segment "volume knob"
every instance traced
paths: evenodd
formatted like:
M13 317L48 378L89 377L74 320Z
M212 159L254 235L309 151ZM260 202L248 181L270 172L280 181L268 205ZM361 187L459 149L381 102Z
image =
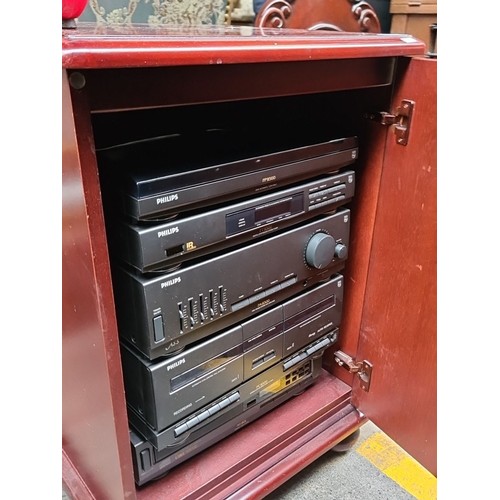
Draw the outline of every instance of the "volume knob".
M314 268L321 269L328 265L334 257L336 248L336 242L334 238L326 233L319 232L312 237L307 244L305 253L305 257L307 264Z

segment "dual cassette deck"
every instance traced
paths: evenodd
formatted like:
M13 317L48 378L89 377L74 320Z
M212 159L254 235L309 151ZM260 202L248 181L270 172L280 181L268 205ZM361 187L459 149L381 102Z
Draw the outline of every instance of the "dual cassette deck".
M355 171L352 167L358 156L357 137L323 139L305 144L280 144L250 151L234 148L212 155L220 134L206 134L204 154L187 152L181 145L190 143L189 138L178 136L128 143L98 151L119 336L135 478L139 486L166 474L169 470L307 389L320 376L323 352L338 341L341 329L344 282L342 271L348 257L351 214L348 204L354 196Z

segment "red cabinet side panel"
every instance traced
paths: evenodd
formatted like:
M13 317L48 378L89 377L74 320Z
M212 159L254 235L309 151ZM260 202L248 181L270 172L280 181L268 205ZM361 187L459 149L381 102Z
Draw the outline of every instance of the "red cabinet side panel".
M62 337L62 446L67 459L63 463L63 481L73 498L131 499L135 498L131 459L128 448L128 430L117 336L111 311L113 306L106 247L100 212L100 204L90 202L98 191L97 183L85 193L81 164L93 165L88 153L78 148L79 141L92 141L80 128L78 141L75 126L75 110L72 106L68 82L63 69L63 125L62 180L63 188L62 221L63 244L62 281L63 298ZM76 480L76 470L86 486ZM99 280L98 276L106 276L106 281ZM92 491L91 497L84 494Z

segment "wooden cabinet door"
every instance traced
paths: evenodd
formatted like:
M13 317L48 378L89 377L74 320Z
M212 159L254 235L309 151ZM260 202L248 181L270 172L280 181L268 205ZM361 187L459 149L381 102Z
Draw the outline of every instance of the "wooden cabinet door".
M407 146L398 145L396 135L388 130L380 189L356 360L367 360L374 364L369 392L362 390L358 380L354 380L353 399L357 407L433 474L437 474L436 456L437 396L436 320L437 298L436 268L437 250L437 202L436 198L437 130L436 98L437 60L422 58L403 61L409 66L399 68L393 103L393 112L404 98L415 102Z

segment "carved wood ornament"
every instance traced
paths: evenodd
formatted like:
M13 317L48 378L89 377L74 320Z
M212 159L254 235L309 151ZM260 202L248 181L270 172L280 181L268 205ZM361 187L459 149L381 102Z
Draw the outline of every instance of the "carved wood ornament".
M264 28L290 28L314 30L322 30L379 33L381 29L378 17L372 6L365 1L351 0L336 1L332 0L324 0L320 3L316 0L268 0L256 16L255 25Z

